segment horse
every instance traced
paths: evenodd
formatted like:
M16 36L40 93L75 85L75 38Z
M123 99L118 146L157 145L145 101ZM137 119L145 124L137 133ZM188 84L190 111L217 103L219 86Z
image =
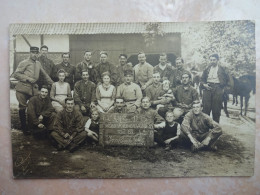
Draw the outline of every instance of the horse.
M236 77L232 76L230 78L233 82L233 87L231 84L231 89L229 92L225 91L224 92L223 98L224 106L224 110L226 114L227 117L229 117L229 114L227 108L228 94L233 94L233 105L235 102L237 106L237 96L240 96L240 115L243 115L243 100L245 97L245 101L244 114L246 117L248 106L248 104L250 96L252 90L254 95L256 91L256 77L255 75L251 75L247 74L249 75L245 75L238 77L240 78L234 78Z

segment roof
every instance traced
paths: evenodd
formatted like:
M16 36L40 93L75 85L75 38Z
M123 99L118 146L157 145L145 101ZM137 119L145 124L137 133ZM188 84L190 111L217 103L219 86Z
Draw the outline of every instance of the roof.
M37 24L10 24L10 35L37 35L41 34L48 35L55 35L55 34L59 35L64 34L79 34L77 35L84 34L137 34L146 32L146 23L49 23L47 24L41 23ZM185 27L184 23L172 23L166 22L168 23L159 23L161 26L161 30L166 33L171 33L184 32L186 27Z

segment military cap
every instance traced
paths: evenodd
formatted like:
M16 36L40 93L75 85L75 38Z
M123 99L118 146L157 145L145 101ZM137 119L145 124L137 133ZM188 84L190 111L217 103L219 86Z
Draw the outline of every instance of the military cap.
M181 75L181 77L186 74L190 77L188 78L192 78L192 76L190 72L188 71L184 71Z
M125 70L124 72L124 76L130 75L133 76L133 71L131 70Z
M30 52L39 53L39 48L37 47L32 46L31 48L30 46Z

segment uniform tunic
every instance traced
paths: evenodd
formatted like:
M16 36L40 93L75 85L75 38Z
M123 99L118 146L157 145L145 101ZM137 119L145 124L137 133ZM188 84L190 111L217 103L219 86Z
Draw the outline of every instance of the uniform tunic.
M74 109L72 112L67 112L65 108L64 110L58 113L57 116L56 122L54 126L54 130L51 134L51 137L60 145L64 147L73 146L73 147L77 146L85 140L87 136L87 134L84 130L84 125L83 118L82 114ZM63 136L67 133L71 136L73 136L72 142L68 144L64 138Z
M31 78L36 79L36 83L39 78L40 72L46 80L48 84L52 84L53 82L46 72L44 70L41 65L39 61L33 61L33 60L29 58L19 63L18 67L14 73L14 79L15 77L19 81L16 86L16 93L17 99L19 103L19 108L24 110L27 106L27 101L31 96L39 94L38 93L38 87L36 84L32 84L27 80Z
M54 73L55 71L55 66L54 62L50 59L44 56L40 56L38 59L38 60L41 64L42 67L45 71L50 77L50 78L54 79L55 77ZM44 77L41 73L38 81L39 82L37 82L40 88L41 88L42 85L46 84L45 79L44 81Z
M136 84L131 82L130 84L124 83L119 86L117 90L117 97L123 97L125 102L126 102L127 110L128 108L131 112L135 112L135 109L131 108L134 104L136 107L140 107L141 103L142 96L142 92L140 86ZM134 110L131 110L132 109Z
M98 82L101 82L102 78L102 74L105 72L109 72L110 73L111 83L111 84L116 85L117 78L117 74L116 67L112 64L108 62L104 63L99 63L96 67L96 72L97 70L98 79L97 77Z
M178 103L182 103L187 105L191 107L192 102L196 100L199 100L199 96L197 91L196 90L196 89L189 85L190 86L185 87L182 85L178 86L175 90L173 90L174 97L175 96L177 104Z
M164 78L168 78L166 79L170 81L171 76L172 78L173 71L172 66L168 64L165 65L165 69L161 69L160 64L159 64L154 67L154 71L155 71L160 73L161 80L162 82Z
M75 103L81 107L82 106L84 106L89 107L91 103L96 101L96 86L93 82L89 81L85 82L84 80L80 80L82 81L78 81L75 85L74 92L74 97Z
M97 70L95 68L93 63L91 61L88 65L86 62L87 61L83 61L78 64L77 63L75 77L75 82L76 82L82 79L82 70L88 70L89 76L89 80L96 84L97 84L98 76Z
M181 85L182 75L183 73L188 72L189 74L191 73L182 67L180 68L173 68L172 73L170 79L170 83L172 84L172 88L176 88L177 86Z
M55 117L55 111L53 107L52 106L51 101L49 97L42 99L39 94L38 96L34 96L29 100L28 105L27 113L28 117L28 125L29 129L33 131L33 133L37 131L38 130L38 126L40 123L38 119L41 114L43 116L43 120L41 123L45 125L48 130L53 130L53 126Z
M122 82L123 84L125 80L124 79L125 75L124 74L126 70L128 70L132 71L133 67L130 65L127 64L125 65L122 66L122 65L117 66L117 81L116 86L118 86L122 84Z
M206 138L210 136L211 140L210 144L216 143L215 142L222 133L222 130L219 124L214 121L207 114L201 113L197 115L194 114L193 111L190 111L190 112L186 114L183 121L181 126L181 130L187 135L190 133L194 138L201 142L202 141Z
M162 96L164 93L164 91L161 83L158 83L157 85L154 83L151 85L147 88L146 87L145 93L146 91L146 96L148 96L152 102L153 101L158 100L158 97Z
M138 114L144 114L148 116L151 116L152 120L153 118L154 124L159 124L165 121L157 112L157 111L151 108L147 109L148 110L141 108L140 107L137 111Z
M143 65L139 64L135 65L134 68L134 79L137 84L140 84L141 88L144 85L148 86L147 87L152 84L153 80L153 66L146 62Z

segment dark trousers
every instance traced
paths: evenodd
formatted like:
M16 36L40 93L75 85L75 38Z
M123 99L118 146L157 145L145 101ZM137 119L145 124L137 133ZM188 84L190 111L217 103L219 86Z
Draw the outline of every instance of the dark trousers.
M219 123L221 113L222 105L223 89L218 85L220 84L213 84L212 86L211 84L212 89L210 90L206 90L206 88L203 92L203 97L202 101L203 105L203 112L209 115L211 115L210 114L212 110L213 120Z
M86 111L84 112L82 111L80 105L75 105L75 110L80 111L81 112L83 116L87 116L90 117L91 115L91 110L90 106L85 104L86 105L82 105L86 108Z
M206 139L210 139L208 146L209 147L215 144L218 139L222 134L222 131L220 127L216 127L216 128L211 129L207 132L202 134L200 134L193 132L191 134L197 141L202 142ZM181 133L179 139L179 143L185 146L190 147L192 144L190 140L186 134L181 131Z
M61 136L58 132L54 131L50 134L50 135L52 139L55 139L53 140L57 142L56 143L64 148L71 147L76 147L80 145L80 144L84 142L87 136L87 135L86 131L83 131L77 134L69 144L67 143L67 139L63 139L65 138Z
M47 138L49 135L52 130L53 132L53 128L56 118L56 113L54 112L52 112L50 116L46 117L44 117L42 123L45 127L46 128L40 128L37 126L30 123L30 121L28 121L28 125L29 129L35 138L42 139Z
M31 95L30 95L16 91L16 97L19 103L19 110L25 110L27 107L27 101L33 96Z

